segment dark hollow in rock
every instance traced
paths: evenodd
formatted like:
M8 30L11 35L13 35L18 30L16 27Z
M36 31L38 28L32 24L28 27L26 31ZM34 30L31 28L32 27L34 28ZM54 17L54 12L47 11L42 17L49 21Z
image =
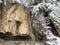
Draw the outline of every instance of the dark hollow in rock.
M16 20L16 28L18 31L20 24L21 26L21 22Z
M8 32L4 33L6 34L0 32L0 39L7 40L23 40L21 41L28 40L26 41L31 40L31 37L29 35L23 36L18 36L20 35L13 36L12 33Z
M52 21L50 19L50 22L49 26L52 27L52 30L51 30L54 35L60 37L60 36L57 31Z

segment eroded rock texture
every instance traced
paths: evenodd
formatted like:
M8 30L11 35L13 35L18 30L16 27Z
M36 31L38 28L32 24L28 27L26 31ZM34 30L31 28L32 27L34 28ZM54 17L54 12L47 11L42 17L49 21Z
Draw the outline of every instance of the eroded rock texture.
M60 37L60 4L59 0L33 0L33 2L29 0L30 1L26 0L10 0L8 1L4 0L3 3L2 5L1 3L1 7L2 7L0 11L1 18L1 22L0 25L1 25L3 26L0 26L1 28L1 32L5 32L3 33L8 32L12 32L12 34L17 35L21 35L24 34L22 35L29 33L27 34L31 35L32 38L36 40L39 41L43 40L47 43L44 45L60 45L59 43ZM29 45L27 43L29 42L24 43L26 42L21 42L21 45L25 44ZM32 44L30 45L34 44L32 45L36 45L34 43L34 41L33 39ZM34 35L34 36L30 34L32 33L30 33L31 31ZM30 10L28 11L24 10L27 9L26 8ZM40 45L41 43L40 44L36 42L38 45ZM28 13L29 11L30 15ZM9 3L11 4L8 4ZM2 6L3 5L5 6ZM10 6L7 6L8 5ZM22 5L24 6L21 6ZM43 45L43 42L42 44Z
M31 29L30 24L30 15L28 13L28 9L23 6L20 5L20 6L12 4L10 5L9 3L7 6L3 6L2 8L2 12L1 10L2 14L1 12L2 16L3 16L0 22L1 22L2 26L1 24L0 32L6 33L7 32L12 33L14 35L26 35L24 34L29 35L30 35L31 32L30 29L31 31L30 27ZM8 5L9 5L9 6L8 7Z

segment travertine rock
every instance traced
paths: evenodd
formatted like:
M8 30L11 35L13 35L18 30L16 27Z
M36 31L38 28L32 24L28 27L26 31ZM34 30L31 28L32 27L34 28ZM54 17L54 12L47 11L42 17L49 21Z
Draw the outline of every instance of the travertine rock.
M20 5L19 6L17 5L13 5L15 4L11 5L9 3L9 6L3 6L2 9L3 7L2 15L3 15L1 23L2 23L0 32L7 33L5 32L9 32L13 34L14 35L22 35L20 36L25 35L23 36L27 35L30 35L31 31L30 22L30 17L28 13L28 9Z

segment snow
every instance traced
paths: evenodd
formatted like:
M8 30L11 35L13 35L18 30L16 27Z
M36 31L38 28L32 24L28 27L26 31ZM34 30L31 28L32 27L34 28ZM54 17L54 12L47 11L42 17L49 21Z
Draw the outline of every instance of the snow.
M17 2L23 5L28 6L30 2L31 1L25 0L14 0Z
M0 3L2 3L2 0L0 0Z
M59 19L60 21L60 2L58 2L55 0L45 0L48 2L46 3L42 3L42 2L37 5L35 5L35 7L33 4L34 8L33 6L32 14L35 14L36 17L39 13L40 15L40 19L39 17L38 21L39 19L41 23L44 28L45 30L46 28L46 32L44 29L44 34L45 34L47 38L47 42L46 40L47 45L49 44L50 45L60 45L60 37L55 36L55 35L48 29L52 27L47 26L45 22L47 21L44 19L47 19L43 17L43 13L42 13L44 10L49 11L51 10L51 12L49 12L49 17L50 15L53 19L54 17L54 20L58 22L59 23L60 23ZM31 4L31 0L12 0L12 1L23 5L27 7L29 7ZM0 4L1 3L3 2L0 0ZM59 27L59 24L55 24L58 25ZM56 2L57 4L58 5L55 4ZM38 45L37 43L36 45ZM52 3L53 3L53 4L52 5ZM46 9L46 7L47 7L47 8ZM39 12L39 11L40 11L41 12Z
M49 35L47 34L46 34L48 42L47 40L46 42L47 44L52 45L60 45L60 37L54 36L52 32L50 31L45 32L50 34Z
M21 3L21 1L19 0L15 0L16 2Z
M29 7L34 0L8 0L8 3L16 3L20 5L24 5L25 7ZM4 0L4 4L7 5L6 0ZM2 0L0 0L0 3L2 3Z
M50 29L49 29L50 27L46 25L46 23L44 22L45 20L43 16L41 17L42 14L41 13L42 13L41 10L43 10L43 9L47 11L51 10L51 12L49 12L49 15L52 17L58 22L60 23L59 19L60 20L60 8L59 5L58 6L56 4L46 3L45 4L44 3L39 3L38 5L34 6L33 11L32 12L33 14L38 15L40 14L40 19L39 19L41 21L43 27L46 29L46 31L44 31L44 33L46 36L47 37L46 43L47 45L60 45L60 37L55 36L50 30ZM59 4L59 3L56 3ZM40 10L40 13L39 10ZM48 7L46 8L46 7ZM41 9L41 10L40 10Z

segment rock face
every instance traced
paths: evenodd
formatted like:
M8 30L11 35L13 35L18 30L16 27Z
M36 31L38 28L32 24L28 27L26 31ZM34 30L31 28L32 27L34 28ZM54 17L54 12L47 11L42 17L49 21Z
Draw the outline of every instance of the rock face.
M46 41L47 44L45 45L56 45L54 44L58 45L59 44L60 45L59 42L60 44L60 37L57 36L60 36L60 2L57 2L60 0L33 0L33 2L30 1L32 0L7 0L9 1L5 0L3 2L3 4L1 4L0 9L1 9L0 12L0 26L1 24L0 28L0 32L7 33L5 34L11 33L13 35L18 35L22 36L31 35L31 38L32 36L34 40L34 38L37 40L41 39L40 40L40 42L42 38L45 42ZM28 9L27 8L31 9L30 11L32 11L29 13L33 14L31 15L31 19L30 21L30 16L28 12L29 12ZM21 42L21 45L25 44L29 42L24 43L26 42L24 41L25 42ZM31 34L33 31L34 35L35 36L32 35ZM33 29L31 32L31 26ZM36 45L41 45L39 43ZM12 4L7 4L10 3ZM28 7L26 8L24 7ZM22 5L24 6L21 6ZM32 22L32 25L31 24Z
M60 13L59 15L60 11L59 9L57 9L52 12L51 13L50 17L51 15L51 19L56 29L60 36Z
M3 9L2 13L1 13L3 17L2 18L0 22L1 22L1 25L0 32L6 33L7 32L12 33L14 35L21 35L19 36L25 35L23 36L27 35L30 35L31 31L30 32L31 28L30 25L31 27L30 22L30 17L28 13L27 14L28 10L28 9L20 5L18 5L20 6L16 5L12 4L14 5L9 4L6 6L1 7L3 8ZM8 5L9 5L9 6L8 7Z
M49 14L50 18L52 21L59 35L60 35L60 8L58 4L54 6L53 4L51 7L49 7L51 11Z

